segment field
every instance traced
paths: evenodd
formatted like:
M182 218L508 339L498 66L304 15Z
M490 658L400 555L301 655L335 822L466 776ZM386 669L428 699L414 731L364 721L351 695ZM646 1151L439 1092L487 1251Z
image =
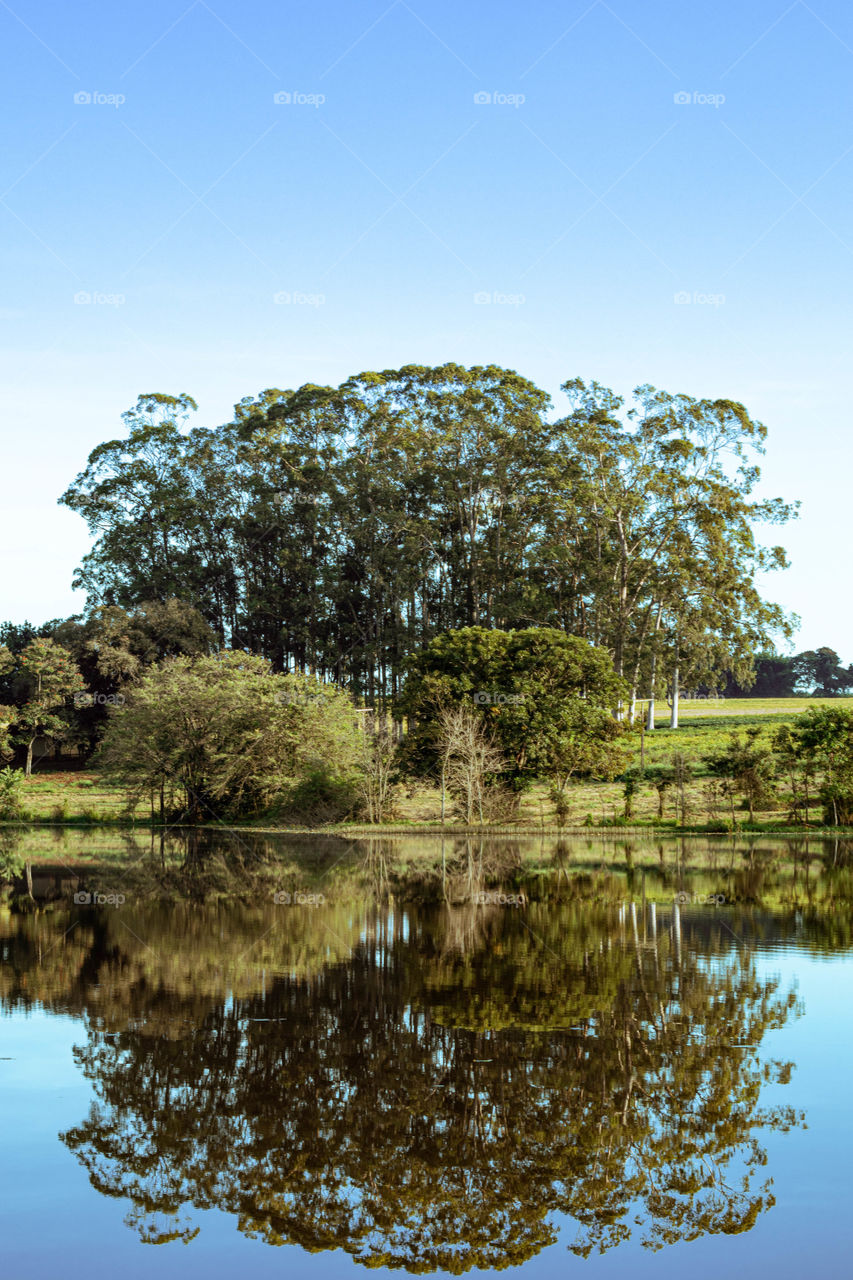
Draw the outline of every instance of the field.
M120 820L125 808L124 796L121 790L108 784L100 775L92 771L58 769L37 765L30 779L26 780L22 794L22 803L25 817L39 822L50 821L61 823L71 821L83 823Z
M647 770L669 765L674 752L683 753L694 775L684 790L688 824L701 826L727 817L709 805L707 790L710 778L702 757L724 746L731 735L757 726L768 739L778 725L790 720L808 708L838 701L829 699L795 698L787 699L737 699L685 700L681 705L679 730L668 729L669 712L665 705L658 709L655 732L642 735L643 761ZM37 822L101 823L122 821L125 809L123 793L93 771L59 770L42 764L26 783L22 797L25 818ZM569 788L566 826L607 825L624 817L624 786L618 783L577 784ZM395 825L408 826L434 825L440 820L440 797L436 788L416 785L401 786ZM554 824L556 813L544 784L524 793L517 820L529 825ZM642 825L658 821L659 796L653 785L641 781L633 800L631 824ZM780 796L771 807L756 814L759 825L785 825L789 806ZM674 824L673 789L665 794L664 823ZM634 765L641 764L641 735L637 730L634 741ZM749 817L744 810L735 810L739 824ZM137 819L144 822L149 814L139 809ZM820 821L815 809L811 821Z

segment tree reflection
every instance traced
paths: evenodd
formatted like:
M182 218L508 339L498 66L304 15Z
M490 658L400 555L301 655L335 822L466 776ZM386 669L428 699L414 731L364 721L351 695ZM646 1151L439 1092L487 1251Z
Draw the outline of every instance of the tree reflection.
M644 920L608 908L576 905L524 910L467 906L405 914L393 906L362 919L328 907L290 915L262 937L261 916L224 908L177 913L152 906L145 920L94 915L60 942L65 916L6 922L3 998L13 1005L35 999L85 1015L88 1042L75 1053L98 1099L85 1121L62 1135L102 1193L131 1200L129 1220L146 1240L189 1239L198 1230L194 1213L211 1207L233 1214L241 1231L273 1244L296 1243L310 1250L341 1248L363 1265L452 1272L516 1265L554 1241L566 1214L569 1245L578 1255L609 1248L633 1235L651 1249L708 1233L745 1231L773 1202L760 1135L798 1122L792 1110L760 1106L762 1084L787 1078L791 1064L765 1063L760 1052L763 1036L796 1012L795 997L759 975L750 954L725 942L722 929L681 936L677 913Z

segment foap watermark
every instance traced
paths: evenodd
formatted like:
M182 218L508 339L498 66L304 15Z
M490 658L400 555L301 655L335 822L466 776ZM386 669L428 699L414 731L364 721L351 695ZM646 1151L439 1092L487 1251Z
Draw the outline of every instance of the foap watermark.
M276 701L282 705L292 705L303 706L326 703L329 699L328 694L322 691L286 690L276 694Z
M273 901L276 905L318 907L325 904L327 898L321 893L309 893L301 891L292 892L286 891L275 891L273 895Z
M509 706L519 705L525 701L525 694L496 691L476 691L473 695L474 702L479 705Z
M279 91L273 94L273 102L277 105L285 105L308 106L318 108L326 102L326 96L321 93L306 93L299 91Z
M74 105L102 105L111 106L116 109L123 105L127 101L124 94L103 93L96 91L76 91L73 96Z
M725 904L726 900L725 895L717 893L717 894L690 893L682 890L674 895L674 902L680 906L693 905L709 905L720 906Z
M509 93L497 91L479 91L473 94L474 105L486 105L509 106L517 109L526 102L526 96L522 93Z
M527 905L527 899L524 893L507 894L501 891L483 890L474 893L473 898L474 905L487 906L501 906L522 907Z
M326 296L321 293L307 293L295 290L293 291L280 291L273 295L273 302L277 305L287 305L320 307L326 303Z
M702 702L715 707L719 707L724 705L726 700L724 696L713 693L689 692L682 692L680 695L680 702Z
M282 490L273 493L271 497L272 504L277 507L283 507L289 499L293 505L300 504L317 505L319 501L318 494L307 494L296 491L289 492Z
M674 105L692 105L711 106L717 109L725 103L726 99L725 95L720 93L714 94L695 91L676 91L673 96Z
M73 900L76 905L97 906L110 906L121 907L126 901L125 895L111 892L103 893L82 890L73 893Z
M682 290L674 294L673 300L676 305L705 305L717 307L725 304L726 298L724 294L706 293L699 291L692 291Z
M82 290L74 294L73 302L77 305L110 306L116 307L124 305L126 301L125 295L118 293L114 294L95 291L93 292Z
M123 694L110 694L83 692L73 694L73 704L75 708L98 706L123 706L126 700Z
M478 291L473 296L474 305L496 305L519 306L526 302L525 294L504 293L497 291Z

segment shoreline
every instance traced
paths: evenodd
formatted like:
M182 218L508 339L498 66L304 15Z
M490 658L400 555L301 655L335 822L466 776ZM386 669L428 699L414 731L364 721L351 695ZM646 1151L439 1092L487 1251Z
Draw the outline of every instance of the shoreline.
M165 832L214 831L262 835L300 836L364 836L369 837L419 835L507 836L598 837L650 836L661 837L711 836L721 838L759 836L840 838L853 836L853 825L820 825L800 826L747 823L725 828L703 824L680 826L672 824L632 824L606 823L590 825L524 824L463 825L417 824L332 824L325 826L279 826L217 822L200 823L135 821L119 819L80 819L26 818L0 821L0 831L39 828L50 829Z

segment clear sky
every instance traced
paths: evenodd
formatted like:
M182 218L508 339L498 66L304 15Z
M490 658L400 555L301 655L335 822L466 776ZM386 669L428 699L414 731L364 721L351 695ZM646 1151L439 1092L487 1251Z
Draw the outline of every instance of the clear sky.
M771 429L763 491L802 500L801 519L782 534L794 566L766 584L766 592L803 617L797 648L828 643L853 660L845 520L851 510L849 372L853 196L853 7L848 0L719 0L714 5L671 0L395 0L317 0L309 4L254 0L0 0L0 83L5 137L0 167L3 484L0 617L39 622L83 608L69 581L89 542L81 519L54 504L96 443L120 433L119 415L143 391L188 392L198 400L200 426L226 420L236 400L267 387L340 381L353 372L410 363L498 363L515 368L554 394L568 377L594 378L624 393L643 381L674 392L739 399Z

